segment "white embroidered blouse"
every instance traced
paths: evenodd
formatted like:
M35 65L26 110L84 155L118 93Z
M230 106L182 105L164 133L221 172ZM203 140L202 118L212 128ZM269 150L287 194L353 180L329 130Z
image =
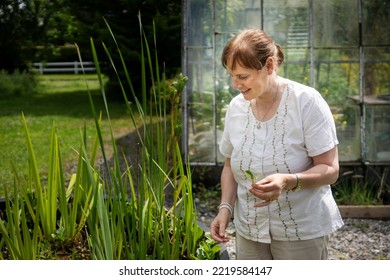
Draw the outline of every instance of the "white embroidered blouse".
M248 192L252 181L246 176L245 171L250 170L258 179L274 173L296 173L306 170L312 166L312 157L330 150L338 144L334 120L328 105L319 93L315 89L289 80L275 115L269 120L265 122L259 122L253 114L250 104L241 94L235 97L229 105L226 115L224 132L220 144L220 151L222 155L231 159L231 167L238 185L237 197L234 214L234 222L237 232L245 238L259 242L270 243L271 239L288 241L312 239L330 234L342 226L343 222L329 185L325 185L314 189L302 189L297 192L283 191L279 199L268 206L255 208L254 203L260 200Z

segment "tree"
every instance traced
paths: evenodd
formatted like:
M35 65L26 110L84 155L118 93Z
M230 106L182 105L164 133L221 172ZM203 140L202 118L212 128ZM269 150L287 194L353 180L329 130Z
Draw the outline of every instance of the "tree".
M157 47L160 62L165 65L166 73L168 77L177 74L181 66L181 0L115 0L111 1L99 0L69 0L72 12L79 22L80 36L74 39L82 50L83 57L89 58L90 45L89 40L91 36L97 42L103 41L109 48L111 55L115 56L116 52L115 47L103 19L106 19L118 41L131 75L133 85L136 91L139 92L141 79L140 64L140 34L138 18L140 12L142 19L142 24L148 37L150 43L152 44L153 40L153 21L156 25ZM114 99L122 97L116 83L117 78L108 68L106 73L110 78L110 83L107 91L110 97ZM102 61L106 57L101 49L98 52Z
M21 62L22 58L21 53L22 48L24 39L27 35L24 27L25 23L24 15L24 11L19 1L11 0L5 0L0 3L0 68L11 72L16 69L22 67Z
M70 13L66 0L53 0L49 1L41 0L31 0L27 1L19 0L3 0L0 4L0 69L4 69L10 72L17 70L23 70L28 68L28 64L34 60L39 53L39 60L44 59L51 53L57 50L58 46L62 45L74 37L77 31L74 18Z

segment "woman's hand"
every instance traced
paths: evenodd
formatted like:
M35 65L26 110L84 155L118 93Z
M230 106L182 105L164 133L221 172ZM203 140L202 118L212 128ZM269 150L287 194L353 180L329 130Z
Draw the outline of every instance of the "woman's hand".
M226 209L225 208L221 208L218 214L212 222L210 226L210 233L212 237L215 241L224 243L230 241L229 237L226 236L226 232L225 231L229 224L231 216L230 212Z
M312 158L313 162L313 166L307 170L300 172L299 173L302 188L309 189L331 184L337 181L339 171L338 156L338 150L336 146L330 150ZM258 182L254 182L249 190L253 195L260 199L264 200L263 202L255 204L255 207L267 206L273 201L278 199L283 189L291 189L295 187L297 183L297 178L295 174L285 174L277 173L268 176Z
M263 202L257 203L253 206L258 207L266 206L273 202L273 201L278 199L283 189L287 187L290 181L295 180L295 175L291 174L281 174L277 173L268 176L257 182L253 182L249 191L251 193L258 198L264 200Z

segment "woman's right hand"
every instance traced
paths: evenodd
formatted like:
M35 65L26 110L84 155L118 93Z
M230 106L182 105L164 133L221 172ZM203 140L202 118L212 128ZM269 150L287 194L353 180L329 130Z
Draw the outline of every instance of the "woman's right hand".
M215 217L210 226L210 232L212 237L215 241L224 243L229 241L231 239L227 236L225 231L229 224L231 216L229 211L227 210L229 209L221 208L219 211L218 215Z

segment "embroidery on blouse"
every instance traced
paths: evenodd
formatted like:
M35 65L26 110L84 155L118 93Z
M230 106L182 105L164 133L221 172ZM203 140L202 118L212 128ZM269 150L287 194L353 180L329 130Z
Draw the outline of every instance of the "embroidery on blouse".
M283 154L283 163L285 167L290 175L292 173L290 168L287 162L287 149L285 141L286 131L286 124L285 122L287 117L288 109L288 99L290 95L290 89L288 84L287 86L287 94L286 99L284 105L284 113L281 119L280 123L282 131L281 136L281 142ZM277 173L279 172L279 168L277 163L275 159L276 159L276 139L277 126L276 126L279 116L278 110L275 115L274 126L274 130L272 142L273 154L273 164ZM288 196L290 190L288 190L285 197L285 201L288 206L290 220L294 223L296 237L299 241L300 239L298 225L295 220L291 203ZM288 233L288 227L285 218L283 218L281 205L278 199L277 201L278 211L278 215L284 227L285 237L289 240L291 239Z
M253 159L251 152L256 143L256 130L261 129L261 126L259 129L258 126L257 120L253 123L252 130L252 142L249 150L250 152L250 156L249 154L250 159L248 167L249 170L251 170ZM254 224L255 230L254 232L259 234L260 233L260 229L258 224L257 222L258 212L256 206L254 209L255 214L254 217ZM253 206L256 202L257 199L254 195L249 195L248 189L247 192L248 198L251 197L253 197ZM248 205L248 213L249 211L249 203ZM251 232L249 232L249 236L251 236ZM255 175L255 180L258 179Z
M250 154L249 153L249 159L248 168L244 169L243 166L243 161L245 157L244 152L244 148L248 140L248 138L247 134L250 123L250 115L251 105L249 104L247 112L247 117L246 124L244 132L244 141L242 142L241 149L240 171L242 172L246 181L248 181L248 179L245 172L246 170L250 170L252 163L252 158ZM251 229L249 221L249 215L250 211L249 207L250 203L249 204L250 198L250 194L248 190L249 189L245 189L246 193L246 203L247 207L246 212L247 229L248 229L249 236L251 236ZM253 134L253 139L249 152L250 153L253 147L255 139ZM249 181L247 185L250 185Z

